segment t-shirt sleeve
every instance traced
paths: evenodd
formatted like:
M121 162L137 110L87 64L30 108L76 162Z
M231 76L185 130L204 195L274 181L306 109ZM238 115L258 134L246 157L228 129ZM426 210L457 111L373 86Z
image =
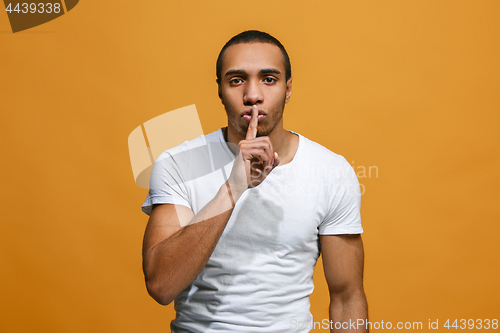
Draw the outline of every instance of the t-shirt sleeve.
M361 200L361 193L358 179L351 165L343 158L337 173L332 176L326 185L327 191L327 209L325 217L319 227L319 234L325 235L344 234L359 234L363 232L361 224L360 208Z
M178 160L167 151L160 155L154 164L152 169L150 181L150 189L144 202L141 208L145 214L150 215L152 209L152 205L157 204L170 204L183 205L189 208L191 208L187 189L182 171L182 166L179 165Z

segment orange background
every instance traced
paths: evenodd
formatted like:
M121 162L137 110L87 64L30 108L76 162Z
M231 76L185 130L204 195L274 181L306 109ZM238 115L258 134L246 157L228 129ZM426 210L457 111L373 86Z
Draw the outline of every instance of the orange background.
M259 1L236 3L232 1L104 1L86 0L60 18L25 32L12 35L5 11L0 13L0 106L2 114L0 273L0 332L167 332L174 308L159 306L146 294L141 267L141 244L147 216L139 209L148 191L135 186L126 145L129 133L140 124L162 113L196 103L205 134L225 125L225 114L216 93L215 60L223 44L232 36L246 29L259 29L275 35L286 47L292 60L293 95L285 110L285 126L345 156L357 171L376 165L379 174L359 178L365 189L361 202L366 256L365 283L371 322L423 321L425 328L429 320L500 318L499 251L500 122L500 23L500 4L497 0L465 1ZM312 312L317 322L327 317L328 295L319 263L315 276L317 286L312 298Z

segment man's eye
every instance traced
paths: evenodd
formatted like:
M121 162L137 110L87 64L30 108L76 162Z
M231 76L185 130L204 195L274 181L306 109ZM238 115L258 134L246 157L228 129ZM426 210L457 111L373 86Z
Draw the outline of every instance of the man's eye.
M271 77L268 77L263 80L267 83L274 83L276 80L277 82L277 80Z
M231 80L228 82L231 84L236 84L241 83L242 80L240 78L236 78Z

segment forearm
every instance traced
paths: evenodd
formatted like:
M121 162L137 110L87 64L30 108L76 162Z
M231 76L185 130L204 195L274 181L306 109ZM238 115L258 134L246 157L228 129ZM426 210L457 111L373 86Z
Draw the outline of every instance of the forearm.
M238 195L231 200L227 186L223 185L215 196L199 213L194 216L189 225L181 228L174 234L155 245L144 254L144 270L148 292L157 302L164 305L168 304L198 276L210 257L232 213L233 207L233 201L237 201Z
M330 324L331 332L352 332L361 333L368 332L366 325L368 318L368 313L366 297L362 289L353 292L347 293L331 294L330 311Z

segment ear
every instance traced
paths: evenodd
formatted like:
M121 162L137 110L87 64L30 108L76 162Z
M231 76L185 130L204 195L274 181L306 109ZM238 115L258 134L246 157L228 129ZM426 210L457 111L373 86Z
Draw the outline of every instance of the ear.
M224 105L224 101L222 95L221 85L219 84L218 80L216 80L218 85L218 95L220 99L222 104Z
M292 81L293 77L290 77L287 82L286 87L286 94L285 103L288 103L290 99L292 92Z

